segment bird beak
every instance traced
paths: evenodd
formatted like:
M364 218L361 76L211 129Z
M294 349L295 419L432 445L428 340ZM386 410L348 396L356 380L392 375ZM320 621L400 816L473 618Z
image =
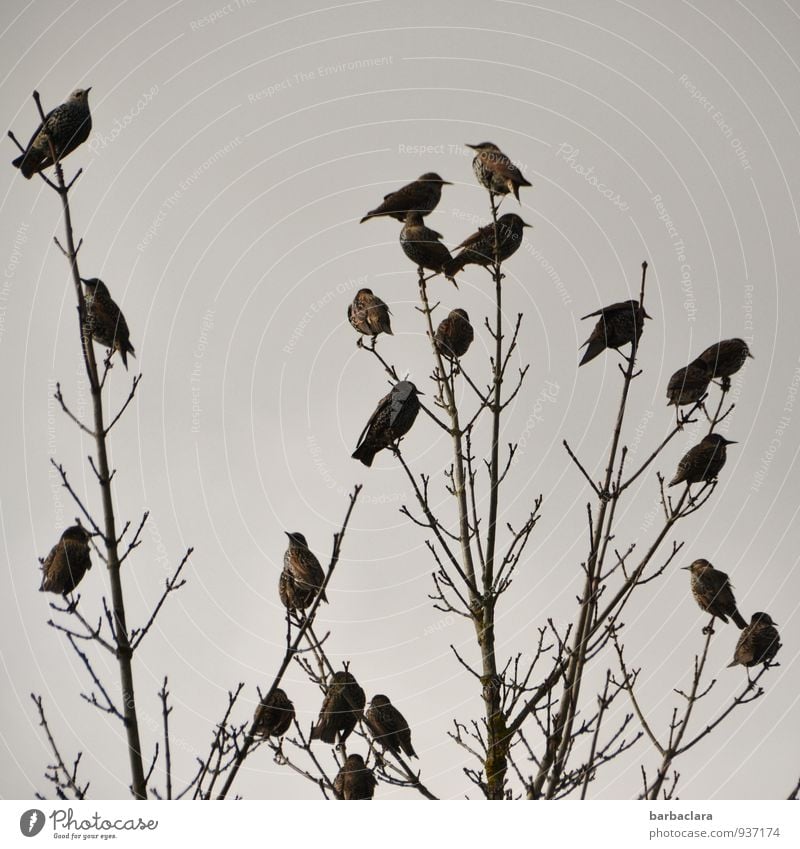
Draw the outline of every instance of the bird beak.
M533 225L531 225L526 222L522 221L522 226L525 227L533 227Z
M642 310L644 319L652 319L652 317L648 314L646 312L643 308Z
M466 143L465 146L473 150L478 150L478 146Z
M87 94L92 90L92 88L91 86L85 89L85 90Z
M679 567L683 570L690 570L691 568L691 566L687 566L683 567Z
M291 538L292 535L291 532L288 532L284 531L285 535L290 538Z
M441 182L442 185L453 185L455 184L449 181L443 180Z
M727 440L726 438L725 443L727 445L734 444L738 444L737 441Z

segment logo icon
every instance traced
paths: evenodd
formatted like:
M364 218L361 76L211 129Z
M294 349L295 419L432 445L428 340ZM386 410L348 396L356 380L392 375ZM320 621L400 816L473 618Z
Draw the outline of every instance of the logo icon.
M23 835L29 837L33 837L39 834L43 828L45 823L45 815L41 810L35 809L31 809L24 812L20 818L20 830Z

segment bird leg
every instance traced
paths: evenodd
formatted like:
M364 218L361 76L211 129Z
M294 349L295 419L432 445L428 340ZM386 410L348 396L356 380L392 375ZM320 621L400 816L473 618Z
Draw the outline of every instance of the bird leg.
M702 630L703 635L713 635L715 632L713 626L715 616L714 618L713 614L710 621Z

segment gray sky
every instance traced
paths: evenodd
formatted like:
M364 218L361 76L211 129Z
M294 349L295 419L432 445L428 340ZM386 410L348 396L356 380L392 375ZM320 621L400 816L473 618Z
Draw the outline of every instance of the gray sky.
M137 401L112 438L118 516L134 521L149 508L151 521L125 575L130 624L141 623L187 545L195 546L187 585L169 604L135 662L144 743L149 752L161 729L156 689L170 675L177 772L187 778L224 708L228 689L245 680L247 700L269 682L282 652L283 620L276 589L287 529L301 531L324 560L354 483L365 484L318 629L331 631L330 658L349 661L366 693L385 692L410 720L425 783L443 798L472 792L461 771L465 754L445 736L453 718L478 716L480 696L449 653L450 642L474 658L472 628L431 608L431 564L422 533L397 512L413 496L402 471L386 453L367 471L349 455L386 382L375 360L358 350L344 312L356 289L367 284L392 306L395 336L380 341L383 354L422 385L432 367L416 300L415 272L397 244L398 224L385 220L356 223L387 192L432 169L453 183L428 223L456 245L487 215L487 196L474 179L464 142L494 141L518 163L535 188L522 190L522 216L535 227L506 269L506 309L526 313L517 357L532 369L504 424L503 441L524 440L507 485L504 519L518 522L537 493L545 494L542 517L497 623L501 652L529 652L546 617L569 622L581 584L587 488L560 445L565 437L598 475L619 392L617 357L602 357L578 371L578 348L592 327L579 316L638 293L640 262L649 260L648 322L629 411L627 440L643 460L672 425L663 390L671 373L717 339L744 335L756 356L734 380L737 405L723 432L736 441L711 504L676 528L685 550L663 578L641 591L625 616L629 662L642 666L640 699L662 730L701 646L703 618L678 567L704 556L731 575L743 615L766 609L779 624L784 647L761 700L737 711L715 735L678 763L682 798L781 798L796 782L800 638L796 476L800 420L797 315L800 4L755 2L528 2L297 2L290 11L267 2L81 3L36 6L9 1L4 7L0 93L6 124L25 140L36 125L33 88L51 108L78 86L92 86L93 137L65 163L85 171L71 195L83 276L100 276L124 309L138 355L128 376L118 364L108 380L111 406L123 401L136 368L144 374ZM121 727L80 700L87 677L64 640L46 625L49 599L38 593L38 563L77 513L48 466L54 456L95 511L101 507L85 458L91 446L50 400L57 380L74 407L87 402L68 267L51 238L63 232L57 198L37 179L26 182L10 165L1 172L0 385L5 402L0 527L7 591L0 602L4 688L0 796L17 798L50 791L41 774L50 759L27 694L42 692L54 732L66 753L84 750L83 773L96 797L124 797L128 781ZM274 765L266 748L250 759L235 789L248 798L314 797L314 788ZM708 662L718 683L696 716L697 729L726 705L745 679L743 669L725 669L738 636L732 625L717 628ZM410 464L435 476L437 500L451 510L441 484L449 446L422 416L403 445ZM639 792L641 763L654 770L656 754L642 742L592 785L599 798L629 798ZM652 538L657 483L644 475L620 514L619 545ZM487 274L468 271L458 292L436 280L430 289L447 309L463 305L478 327L492 302ZM292 668L285 682L306 727L319 710L320 696ZM82 605L96 610L107 579L98 562L81 585ZM690 428L665 451L658 468L669 475L698 432ZM487 374L485 329L464 360L472 374ZM410 795L381 784L380 798Z

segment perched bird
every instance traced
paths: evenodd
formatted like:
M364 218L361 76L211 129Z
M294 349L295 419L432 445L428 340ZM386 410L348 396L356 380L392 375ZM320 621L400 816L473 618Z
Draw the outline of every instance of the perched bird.
M361 224L368 219L383 216L390 216L400 221L404 221L408 212L415 212L422 216L429 214L439 203L443 186L453 184L444 180L436 173L429 172L422 175L415 181L399 189L384 196L383 202L377 207L366 214L360 221Z
M357 754L353 754L348 756L345 762L339 771L334 781L334 788L340 800L369 800L373 799L377 782L371 769L367 768L362 756Z
M581 320L596 316L600 317L589 338L581 347L588 347L578 366L591 361L607 348L618 349L627 343L637 343L643 331L644 318L651 318L635 299L609 305L582 317Z
M694 597L700 608L727 623L730 616L739 629L745 628L747 624L737 610L736 603L728 575L714 568L710 562L704 559L698 559L688 566L682 568L691 572L691 589Z
M451 253L441 241L442 235L424 225L422 216L416 212L409 212L406 217L404 225L400 233L399 239L402 248L407 257L419 267L439 273L444 273L448 280L456 284L452 276L445 270L452 261Z
M669 380L667 390L668 405L683 406L696 403L705 395L713 373L701 356L687 366L676 371Z
M360 436L352 458L360 460L366 466L371 466L376 453L390 446L408 432L416 419L420 406L418 398L419 392L414 384L409 381L400 381L381 399Z
M85 332L97 342L107 348L119 351L123 364L127 370L127 355L135 356L135 351L130 342L128 325L123 314L111 297L107 287L102 281L96 278L88 279L80 278L85 288L85 299L86 311Z
M518 214L509 213L500 217L497 222L497 240L495 240L495 227L493 222L480 228L461 243L453 250L461 249L444 270L447 274L453 277L467 265L474 264L484 267L494 263L496 257L499 262L503 262L515 253L522 243L523 228L530 227Z
M400 712L391 703L387 696L380 694L373 697L366 715L366 719L376 741L384 747L395 754L399 754L401 749L409 757L417 757L411 742L411 734L407 722Z
M65 595L72 592L80 582L91 565L89 540L93 535L79 524L68 528L63 532L59 541L51 550L42 564L42 578L40 590Z
M770 616L762 612L757 612L752 615L750 624L742 631L736 647L733 661L727 666L743 665L747 667L752 667L762 663L767 664L771 662L781 646L778 632L773 621Z
M494 144L490 142L485 142L475 145L467 144L466 146L477 152L473 160L473 170L479 182L493 194L507 195L510 191L519 202L519 187L532 185L506 155Z
M57 160L63 159L87 139L91 131L92 123L88 100L88 95L91 88L75 90L64 103L56 107L48 113L31 138L24 153L15 159L12 164L21 170L24 177L29 179L35 174L54 164L51 154L50 141L53 146Z
M736 442L726 439L717 433L711 433L703 438L700 443L692 447L679 461L676 474L669 484L670 487L685 481L688 484L713 481L718 475L726 461L726 446Z
M290 570L283 568L280 573L278 589L281 602L289 611L305 610L312 604L317 593L314 587L298 581Z
M294 705L282 688L276 688L273 692L262 699L256 710L254 717L254 735L261 737L279 737L285 734L295 717Z
M284 564L279 584L279 594L284 605L290 609L304 609L309 606L324 583L325 573L317 558L309 549L306 539L301 532L285 532L289 540L289 545L284 555ZM321 597L323 601L328 602L324 591Z
M348 307L347 311L348 319L353 328L363 335L368 335L374 338L381 333L393 335L390 319L390 311L385 302L378 297L369 288L363 288L357 292L353 301Z
M311 732L311 739L321 739L324 743L335 744L337 732L340 736L340 742L344 743L362 717L366 701L365 694L353 675L346 670L334 672L329 680L328 689L323 701L318 720Z
M470 346L474 338L474 331L466 311L460 308L452 310L440 323L437 328L434 339L434 344L439 353L448 358L455 359L462 357Z
M710 346L700 354L699 359L705 363L713 378L728 378L737 372L744 364L747 358L753 358L748 346L745 341L739 338L723 340Z

